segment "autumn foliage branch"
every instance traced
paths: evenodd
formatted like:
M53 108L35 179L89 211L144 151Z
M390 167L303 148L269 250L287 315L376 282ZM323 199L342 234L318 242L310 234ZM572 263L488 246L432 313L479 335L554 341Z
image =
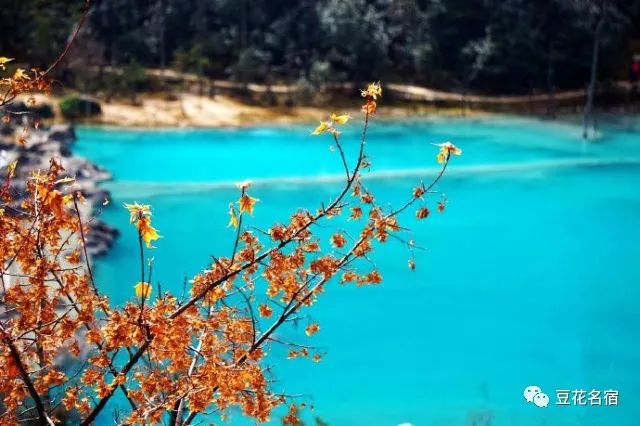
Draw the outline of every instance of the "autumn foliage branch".
M401 236L407 230L398 223L400 214L414 207L417 220L429 216L428 203L437 196L436 209L443 211L446 200L432 189L447 169L451 156L462 152L450 142L440 144L437 159L443 168L428 184L420 182L397 210L382 206L362 180L371 165L365 151L368 130L383 92L379 83L372 83L362 91L364 122L356 158L350 161L344 150L340 129L349 123L351 116L332 114L313 131L314 135L329 134L344 166L345 179L334 198L323 203L316 211L298 210L285 222L264 230L247 226L259 200L251 196L251 182L239 183L239 200L229 205L229 228L233 229L233 249L228 256L213 257L212 264L192 279L186 301L153 288L152 263L147 254L161 238L152 221L152 207L144 204L126 204L131 224L138 230L140 281L132 286L132 299L123 306L111 306L94 277L86 249L86 235L90 230L83 195L57 159L51 159L49 169L35 172L27 179L25 193L16 195L11 186L17 164L7 165L0 194L0 275L2 314L0 318L1 363L0 390L4 410L0 416L0 425L33 420L41 424L56 424L63 414L76 416L81 425L91 425L105 410L119 390L129 406L115 414L119 424L143 424L168 422L172 425L188 425L200 414L224 418L232 407L239 407L246 416L266 422L276 407L288 403L284 424L299 424L298 411L302 406L291 397L273 392L266 362L267 351L274 345L286 345L289 358L307 357L318 363L323 354L301 343L284 341L276 332L286 324L306 320L305 333L310 337L321 329L304 311L315 303L331 280L358 286L377 285L383 280L371 257L377 246L392 239L402 242L412 254L417 245ZM18 70L0 82L5 89L0 107L22 93L50 90L48 74L62 56L46 72ZM335 231L324 244L317 231L329 219L345 215L357 232ZM0 69L12 59L0 56ZM413 253L407 265L414 270Z
M376 268L360 271L358 260L369 266L375 245L395 237L413 251L415 244L402 239L398 215L418 203L415 216L422 220L430 214L426 204L452 156L462 152L450 143L441 144L437 157L443 168L429 185L419 184L400 208L384 209L362 182L363 171L371 166L365 154L368 127L382 92L380 84L372 84L362 91L364 122L357 158L351 167L343 149L339 128L350 120L349 115L333 115L315 129L314 134L330 133L345 168L345 182L334 198L313 212L303 209L292 214L288 223L255 232L245 225L259 201L250 195L251 182L239 183L239 200L229 206L229 226L235 230L232 254L214 259L210 267L193 278L190 290L191 297L182 302L167 292L152 298L151 274L145 274L147 252L161 237L153 225L151 206L135 203L125 205L138 232L141 281L134 285L135 298L121 307L111 307L107 298L99 294L85 249L87 228L80 211L83 195L73 188L73 177L64 177L62 166L53 158L48 171L32 175L27 182L27 196L16 206L11 191L3 191L4 208L0 211L0 241L2 301L6 313L0 324L4 349L0 359L4 365L0 389L6 411L0 418L2 425L31 418L50 424L56 422L56 409L61 406L81 417L81 424L92 424L119 389L129 402L130 410L117 416L122 424L160 423L165 418L175 425L190 424L197 415L214 413L223 418L231 407L240 407L245 415L265 422L275 407L288 402L289 410L284 423L297 424L298 403L272 391L264 360L270 344L289 345L288 358L307 357L320 362L321 354L304 345L284 342L275 335L278 329L295 318L299 320L303 310L314 304L333 277L342 284L375 285L383 279ZM348 209L348 220L358 223L358 235L352 236L337 231L328 239L332 247L324 250L315 228L323 220L340 216ZM309 321L305 331L309 336L319 331L319 324ZM441 198L436 207L442 212L445 201ZM412 258L408 267L416 267Z

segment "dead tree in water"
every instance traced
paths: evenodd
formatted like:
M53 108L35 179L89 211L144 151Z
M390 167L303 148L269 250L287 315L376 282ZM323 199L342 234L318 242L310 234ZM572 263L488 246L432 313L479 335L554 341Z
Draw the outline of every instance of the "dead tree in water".
M589 33L593 35L590 74L590 79L587 88L586 102L584 110L583 138L587 139L589 135L589 127L590 125L594 134L596 125L594 113L594 102L597 80L597 75L599 60L603 46L611 41L608 37L618 33L632 23L629 18L632 14L635 7L631 2L620 0L574 0L578 8L578 12L585 16L585 20L589 26Z
M601 15L598 20L594 30L592 59L591 64L590 81L587 90L587 99L584 111L583 136L584 140L588 138L588 129L590 124L594 133L595 131L595 123L593 115L593 102L596 82L597 80L597 70L601 37L603 28L606 20L606 1L603 4Z

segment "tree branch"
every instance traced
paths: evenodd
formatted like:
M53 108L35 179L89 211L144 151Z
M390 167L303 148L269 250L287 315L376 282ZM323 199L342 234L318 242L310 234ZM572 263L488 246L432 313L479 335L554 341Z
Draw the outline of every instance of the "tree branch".
M0 325L0 330L2 333L2 339L9 349L12 358L20 374L20 376L35 404L36 412L37 410L40 424L45 425L55 426L53 422L49 417L45 410L43 402L34 386L34 385L20 357L19 351L15 346L11 338L2 325Z

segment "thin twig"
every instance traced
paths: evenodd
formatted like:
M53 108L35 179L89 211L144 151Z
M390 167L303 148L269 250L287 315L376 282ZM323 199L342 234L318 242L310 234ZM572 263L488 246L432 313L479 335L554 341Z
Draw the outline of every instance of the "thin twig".
M84 257L87 270L89 275L90 281L96 297L99 297L99 293L97 287L95 283L92 269L86 246L87 245L82 222L81 215L79 211L76 194L74 192L73 197L73 202L79 226L79 233L81 238Z

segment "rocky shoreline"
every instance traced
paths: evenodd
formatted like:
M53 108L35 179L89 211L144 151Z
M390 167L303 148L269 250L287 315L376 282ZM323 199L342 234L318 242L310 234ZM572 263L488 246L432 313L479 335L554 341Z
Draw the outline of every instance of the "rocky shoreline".
M87 251L90 256L98 256L106 254L119 234L118 230L108 225L94 217L97 206L101 206L105 201L110 199L110 193L99 187L99 183L111 179L111 174L107 171L84 158L73 154L72 147L77 138L73 127L65 124L47 127L41 126L36 129L30 126L24 147L15 143L17 132L23 132L20 128L10 125L3 125L0 129L0 173L6 177L7 166L13 161L17 161L16 173L11 184L11 191L19 196L25 193L26 180L35 170L48 170L50 158L55 158L60 161L65 170L65 175L75 177L75 182L71 188L82 193L86 200L80 210L85 222L90 224L90 231L87 235Z

